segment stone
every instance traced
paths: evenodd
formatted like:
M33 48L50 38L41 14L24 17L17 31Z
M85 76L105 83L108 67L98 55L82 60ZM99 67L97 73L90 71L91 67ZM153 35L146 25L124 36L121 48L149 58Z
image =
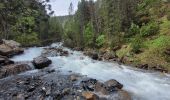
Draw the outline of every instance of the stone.
M99 82L97 82L95 86L95 91L104 95L109 95L109 93L106 88L104 84Z
M119 100L132 100L131 96L130 95L127 91L121 90L120 89L117 93L119 98Z
M45 48L42 53L41 55L45 57L49 57L62 56L68 56L69 54L69 52L64 50L61 48L55 48L51 47L53 48Z
M0 66L9 65L10 64L14 64L14 61L11 60L4 56L0 56Z
M95 60L98 60L99 56L97 52L93 51L87 51L83 54L88 56Z
M118 58L114 52L113 53L109 52L106 52L103 56L104 59L107 60L116 60Z
M105 82L104 84L107 89L108 92L114 92L115 91L123 88L123 85L117 81L113 79L110 80Z
M1 44L0 47L0 55L5 56L9 56L13 54L13 49L10 47L4 44Z
M70 78L71 81L77 81L78 77L75 75L71 75Z
M99 100L99 97L95 94L91 92L83 92L82 95L86 100Z
M0 55L10 57L15 55L22 54L24 51L25 50L19 47L11 46L13 45L10 46L6 44L1 44L0 47Z
M21 46L21 44L13 40L6 40L4 39L2 40L4 44L12 48L16 48Z
M0 79L3 78L13 75L20 74L18 73L24 72L32 69L31 68L29 65L25 64L10 64L12 65L2 66L0 69Z
M89 91L94 91L95 90L95 86L98 81L95 79L86 79L82 81L81 80L81 85L84 90Z
M39 57L33 59L33 66L34 64L35 68L40 69L42 69L49 66L52 62L51 60L46 57L39 56Z

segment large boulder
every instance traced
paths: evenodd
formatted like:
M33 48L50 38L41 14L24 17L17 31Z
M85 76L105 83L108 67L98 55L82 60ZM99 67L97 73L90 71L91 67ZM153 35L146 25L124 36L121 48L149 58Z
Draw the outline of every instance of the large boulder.
M23 53L24 51L24 49L22 48L20 48L20 44L12 40L3 40L3 42L4 43L0 44L0 55L5 56L11 57L11 56Z
M0 55L7 56L9 56L13 54L13 49L10 47L4 44L1 44L0 47Z
M4 44L12 48L16 48L21 47L21 44L15 41L11 40L6 40L4 39L2 40Z
M123 85L117 81L113 79L112 79L108 81L107 81L104 83L106 87L109 92L112 92L116 90L124 88L123 87Z
M31 68L29 65L25 64L10 64L12 65L2 66L0 69L0 79L3 78L13 75L20 74L18 73L24 72L32 69Z
M4 56L1 56L0 54L0 66L2 66L10 64L14 64L14 61L11 60Z
M40 56L38 57L33 59L33 63L36 68L38 69L42 69L49 66L52 62L51 60L46 57Z
M91 92L95 91L103 94L104 95L108 95L120 90L123 88L123 85L117 81L113 79L105 82L106 83L102 83L95 79L84 79L86 80L82 80L81 83L82 88L86 91L93 91Z

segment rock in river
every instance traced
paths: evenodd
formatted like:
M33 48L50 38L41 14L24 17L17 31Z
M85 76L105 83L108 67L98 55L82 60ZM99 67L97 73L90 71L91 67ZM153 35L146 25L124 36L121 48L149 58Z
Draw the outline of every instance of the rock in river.
M5 56L11 57L12 56L23 53L24 51L24 49L20 48L20 44L14 41L10 40L3 40L3 42L0 46L0 55Z
M33 62L34 66L38 69L42 69L49 66L52 62L51 60L46 57L38 56L40 57L34 58Z
M86 100L99 100L99 97L95 94L91 92L83 92L82 95Z
M10 64L14 64L14 61L10 60L6 57L4 56L0 56L0 66L2 66Z
M10 64L12 65L2 66L0 69L0 79L3 78L7 77L11 75L15 75L20 73L23 72L30 70L31 70L31 67L29 65L25 64Z

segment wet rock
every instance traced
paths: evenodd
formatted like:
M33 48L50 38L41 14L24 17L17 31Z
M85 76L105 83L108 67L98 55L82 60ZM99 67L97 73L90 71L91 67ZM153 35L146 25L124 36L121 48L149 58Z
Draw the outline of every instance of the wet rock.
M29 65L25 64L11 64L13 65L2 66L0 69L0 78L4 78L11 75L15 75L20 73L23 72L30 70L31 70L31 67Z
M123 85L117 81L113 79L108 81L107 81L104 83L106 87L109 92L112 92L116 90L124 88L123 87Z
M113 79L105 82L106 83L102 83L98 81L95 79L84 79L86 80L81 81L81 85L83 89L83 90L88 91L92 91L93 93L93 91L101 93L104 95L108 95L114 92L122 89L123 87L123 85L117 81Z
M81 81L81 85L84 90L89 91L94 91L95 90L95 86L98 81L95 79L83 79L85 80Z
M95 91L104 95L109 95L109 92L107 91L106 87L103 83L99 82L97 82L95 86Z
M83 54L88 56L95 60L98 60L99 56L97 52L93 51L87 51Z
M117 93L118 95L117 96L117 100L132 100L131 96L130 95L127 91L121 90L120 89Z
M49 66L52 62L51 60L46 57L39 56L39 57L33 59L33 63L36 68L38 69L42 69Z
M86 100L99 100L99 96L98 96L95 94L91 92L83 92L82 95Z
M10 60L6 57L4 56L0 56L0 66L9 65L10 64L14 64L14 61Z
M42 51L42 56L46 57L50 57L61 56L68 56L69 55L68 51L66 51L61 48L45 48L43 52Z
M70 80L73 81L77 81L78 80L78 76L74 74L70 76Z

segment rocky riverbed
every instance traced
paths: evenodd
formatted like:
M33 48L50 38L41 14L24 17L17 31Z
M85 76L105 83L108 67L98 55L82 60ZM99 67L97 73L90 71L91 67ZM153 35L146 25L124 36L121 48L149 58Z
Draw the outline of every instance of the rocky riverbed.
M90 78L86 76L69 71L68 72L67 74L62 72L60 70L52 69L54 68L49 65L54 62L46 57L68 56L69 55L68 51L62 50L64 49L52 48L44 48L44 50L40 56L34 58L33 60L29 61L14 61L9 58L10 57L20 54L24 53L23 49L22 49L20 44L14 41L3 40L3 42L0 46L0 55L1 53L0 60L0 100L131 100L131 98L130 94L126 91L121 88L123 88L123 84L122 84L117 81L113 79L109 80L105 82L102 82L96 79Z
M170 87L170 75L157 72L151 72L122 65L123 64L113 63L116 59L114 54L106 53L101 53L99 54L94 52L88 54L74 50L71 50L65 47L63 47L61 43L55 43L50 46L44 47L34 47L25 49L22 54L10 56L0 56L1 65L0 72L0 100L35 100L170 100L169 94L170 95L169 89ZM21 46L17 46L17 48L21 48Z

